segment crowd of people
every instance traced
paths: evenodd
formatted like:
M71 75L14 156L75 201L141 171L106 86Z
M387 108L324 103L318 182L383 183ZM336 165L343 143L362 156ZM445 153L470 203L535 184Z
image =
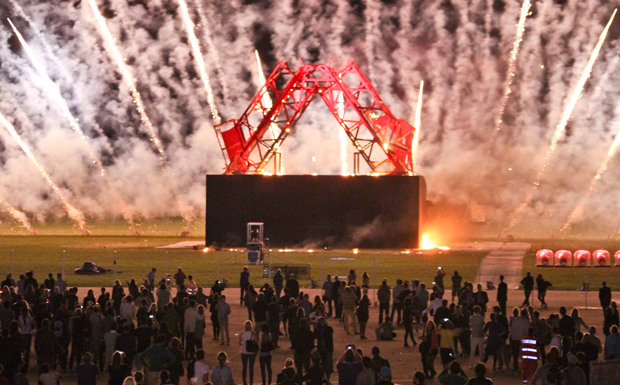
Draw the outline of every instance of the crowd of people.
M223 345L230 345L229 319L233 310L220 280L215 282L208 293L180 268L173 277L158 278L154 267L139 284L134 279L124 284L117 280L110 291L103 287L97 297L91 289L84 298L78 298L78 288L68 287L61 274L51 275L40 284L30 271L15 280L10 273L2 283L0 318L0 384L27 385L31 358L35 357L39 385L58 385L62 373L75 370L78 385L95 385L99 377L106 376L109 385L136 384L178 384L186 378L188 384L233 385L237 383L226 352L208 353L203 341L209 337ZM513 370L521 373L524 384L589 384L590 363L602 359L620 359L619 312L605 281L599 293L603 314L604 351L595 326L586 324L576 309L559 308L559 313L544 318L529 302L536 285L541 308L546 308L545 295L551 284L540 275L535 279L528 273L522 282L525 298L521 307L507 311L508 289L502 276L497 288L496 305L492 306L488 294L481 286L464 281L456 270L451 277L451 292L447 294L445 271L439 268L431 288L422 282L397 280L392 288L385 279L376 290L379 314L372 338L382 341L397 339L402 327L404 348L414 346L420 353L422 371L413 373L413 384L424 384L436 378L443 385L490 384L486 363L494 370ZM302 291L294 275L285 276L278 269L271 282L255 288L246 266L241 273L239 305L247 309L247 318L236 342L241 346L241 380L244 385L255 383L254 368L258 357L261 384L324 385L336 371L339 385L392 385L391 367L376 345L368 356L352 342L367 339L371 304L369 296L370 276L364 272L359 286L356 271L352 269L346 278L327 276L320 294L313 297ZM293 356L286 361L284 369L274 377L271 352L281 347L288 339ZM337 324L344 329L351 344L334 358L334 328ZM468 379L462 367L465 362L475 372L474 377ZM206 361L217 358L217 365L210 368ZM208 322L213 330L207 333Z

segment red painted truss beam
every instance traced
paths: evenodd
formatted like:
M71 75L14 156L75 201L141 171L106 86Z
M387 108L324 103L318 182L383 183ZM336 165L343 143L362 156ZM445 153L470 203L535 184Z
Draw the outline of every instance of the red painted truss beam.
M293 132L295 125L308 106L317 95L324 101L359 153L364 159L374 174L413 174L411 149L415 128L400 119L396 118L379 96L375 88L357 66L351 60L339 71L323 64L315 65L304 64L293 72L285 61L280 61L240 118L222 123L214 128L226 162L226 173L262 174L268 163L281 146L286 137Z

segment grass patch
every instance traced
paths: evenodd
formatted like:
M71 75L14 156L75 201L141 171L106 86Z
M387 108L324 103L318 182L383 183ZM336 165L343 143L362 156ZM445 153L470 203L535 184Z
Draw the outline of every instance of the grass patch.
M536 267L535 253L540 249L547 248L555 251L563 249L574 252L581 249L590 251L592 253L598 249L604 249L610 252L612 259L615 251L620 249L620 241L616 240L531 240L523 242L529 242L533 245L524 258L523 270L524 274L529 271L534 275L541 274L554 285L552 289L559 290L576 290L581 287L582 282L590 282L590 290L597 290L601 285L602 281L606 281L609 286L616 290L620 287L620 268L613 267L609 268L587 267L589 268L544 268Z
M141 279L155 266L162 277L166 272L174 274L177 267L182 267L186 273L194 275L200 285L211 287L216 278L228 278L232 286L238 285L238 275L245 263L245 249L239 249L205 253L191 249L157 249L156 247L189 240L200 241L204 238L183 238L171 236L71 236L67 235L49 236L6 236L0 236L0 273L12 271L17 275L28 270L34 270L37 278L42 281L49 272L55 273L63 270L63 254L66 277L70 285L83 286L110 286L113 282L113 274L94 276L83 276L74 274L74 269L81 266L84 261L91 261L104 267L113 269L113 260L117 260L118 279L125 281L132 278ZM430 251L424 254L404 254L399 250L360 250L358 254L353 254L351 250L316 251L312 253L299 251L282 253L275 250L271 253L272 264L310 264L312 278L322 279L323 274L346 275L351 268L357 269L359 280L365 270L371 275L371 285L378 285L381 278L387 278L391 284L398 278L411 280L418 279L428 283L432 281L438 266L442 266L450 276L457 269L465 280L472 280L476 275L480 261L487 253L463 251ZM250 266L252 282L262 284L268 280L262 278L263 266ZM300 283L308 287L311 280L305 279ZM347 258L347 260L335 260L331 258ZM11 249L14 257L11 265ZM268 265L268 256L264 265Z

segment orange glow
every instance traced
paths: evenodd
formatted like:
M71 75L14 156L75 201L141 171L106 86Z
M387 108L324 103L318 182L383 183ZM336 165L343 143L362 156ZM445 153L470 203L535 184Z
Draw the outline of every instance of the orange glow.
M203 249L204 254L205 253L209 251L209 248L207 247Z
M358 254L359 251L358 248L355 248L352 250L353 254Z
M420 249L432 249L449 250L449 247L442 246L438 246L431 242L427 234L423 234L422 241L420 247Z
M309 253L313 253L314 250L313 249L309 249L308 252Z

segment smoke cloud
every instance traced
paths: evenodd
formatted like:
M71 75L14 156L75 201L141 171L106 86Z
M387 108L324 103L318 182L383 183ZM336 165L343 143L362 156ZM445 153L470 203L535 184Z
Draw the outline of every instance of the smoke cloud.
M259 87L253 54L257 48L267 74L283 58L295 69L298 57L307 63L332 63L338 68L351 58L366 73L394 114L412 123L421 79L426 83L416 170L427 179L429 200L465 205L485 204L489 221L505 223L527 195L564 108L614 7L606 0L561 1L533 0L502 127L490 149L521 2L516 0L187 0L190 18L194 22L217 106L224 120L240 117ZM121 207L98 176L85 148L48 95L43 81L32 67L5 19L11 18L57 85L106 168L109 178L130 210L147 217L181 214L173 203L177 196L201 219L205 211L205 174L223 172L224 162L214 132L207 96L198 71L177 0L100 0L96 1L143 98L145 109L165 147L172 177L168 178L133 103L131 94L98 31L94 15L86 1L50 2L19 0L23 14L8 2L0 3L0 84L3 90L0 111L8 118L73 204L92 218L120 217ZM616 19L566 131L518 231L525 233L560 228L586 191L620 127L620 109L617 104L620 80L620 21ZM337 122L318 98L308 109L282 148L287 173L339 174L341 164ZM61 204L8 134L0 129L0 196L35 220L64 216ZM574 224L576 229L589 227L611 234L620 229L620 221L614 215L620 199L617 193L619 164L613 160L586 205L582 219Z

